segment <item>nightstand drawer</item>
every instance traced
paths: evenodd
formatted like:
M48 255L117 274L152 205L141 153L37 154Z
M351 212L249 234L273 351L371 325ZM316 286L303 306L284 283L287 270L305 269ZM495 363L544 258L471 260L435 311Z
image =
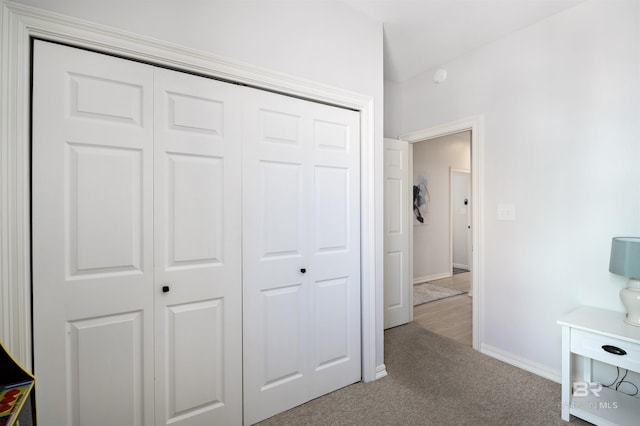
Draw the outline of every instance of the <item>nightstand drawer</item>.
M588 357L589 358L625 368L633 371L640 372L640 344L628 342L627 341L576 329L571 329L571 352ZM620 349L627 353L624 355L619 355L605 351L602 346L612 346L611 350Z

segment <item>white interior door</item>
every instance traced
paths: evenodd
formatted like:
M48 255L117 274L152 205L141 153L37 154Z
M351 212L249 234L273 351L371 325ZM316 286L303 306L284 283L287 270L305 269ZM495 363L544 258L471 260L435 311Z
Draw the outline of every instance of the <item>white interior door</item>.
M359 154L359 115L355 112L247 88L244 99L243 168L244 386L245 424L251 424L361 379L360 340Z
M384 292L384 329L411 322L413 315L412 296L413 282L411 268L410 234L411 230L412 200L412 185L409 172L410 162L410 148L408 142L394 139L384 139L384 146Z
M456 268L470 269L471 253L470 210L471 205L470 192L470 170L465 170L451 169L451 212L452 242L452 266Z
M189 425L228 425L242 423L242 349L241 298L242 294L240 229L241 225L240 165L241 159L241 108L240 87L200 77L163 69L155 69L155 197L155 318L156 424Z
M34 46L32 184L34 361L37 384L38 417L48 424L75 425L153 424L153 321L153 67L44 42L36 42Z
M240 89L235 86L45 42L36 42L34 58L33 177L34 352L39 417L53 424L99 425L134 424L224 425L241 423L242 415L240 188Z

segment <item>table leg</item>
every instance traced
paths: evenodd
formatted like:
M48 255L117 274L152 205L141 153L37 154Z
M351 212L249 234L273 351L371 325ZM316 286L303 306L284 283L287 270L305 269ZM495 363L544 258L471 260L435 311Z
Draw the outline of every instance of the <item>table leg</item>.
M561 419L565 421L570 421L570 410L572 386L571 385L571 361L570 338L570 327L562 326L562 367L561 380L562 384L561 397Z

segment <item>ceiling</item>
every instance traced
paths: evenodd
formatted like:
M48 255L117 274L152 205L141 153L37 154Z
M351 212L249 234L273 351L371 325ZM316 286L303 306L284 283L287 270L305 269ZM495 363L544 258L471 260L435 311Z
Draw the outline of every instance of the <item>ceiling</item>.
M400 82L407 80L425 71L446 63L461 55L566 9L575 6L585 0L342 0L354 9L384 23L384 64L385 79Z

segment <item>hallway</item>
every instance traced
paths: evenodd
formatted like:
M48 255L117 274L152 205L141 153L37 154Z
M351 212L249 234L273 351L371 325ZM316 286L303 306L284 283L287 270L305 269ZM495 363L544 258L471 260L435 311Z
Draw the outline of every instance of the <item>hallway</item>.
M471 289L471 272L456 274L451 277L433 281L431 283L441 286L466 292L460 295L438 300L420 305L414 307L414 317L413 321L418 325L437 334L450 338L466 345L472 346L472 299L468 293Z

